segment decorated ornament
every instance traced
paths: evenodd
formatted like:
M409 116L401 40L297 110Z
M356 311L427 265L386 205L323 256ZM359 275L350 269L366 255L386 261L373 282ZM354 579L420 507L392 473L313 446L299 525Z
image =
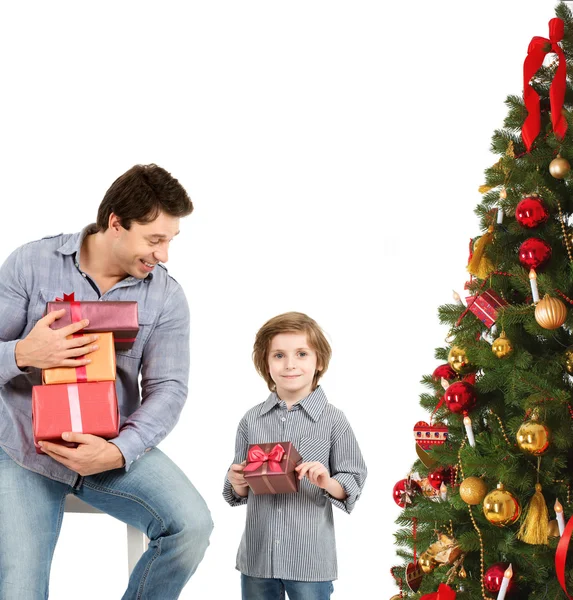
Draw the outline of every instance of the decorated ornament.
M470 411L475 406L477 398L474 387L469 383L465 381L457 382L449 386L444 395L444 399L448 409L451 412L458 413Z
M420 555L419 560L419 564L423 572L427 574L431 573L435 568L439 566L433 557L426 551Z
M468 262L467 271L471 274L480 279L486 279L495 268L494 264L491 261L486 255L485 252L486 247L493 241L493 233L494 229L493 225L488 228L488 231L479 237L473 245L473 251Z
M465 350L457 346L452 346L449 352L448 357L448 363L456 373L461 374L471 370L471 366L467 357Z
M551 161L549 167L549 171L552 176L557 179L564 179L571 168L570 162L564 158L563 158L558 154L556 158Z
M450 483L452 476L451 469L442 467L428 474L428 481L435 490L439 490L443 482L444 483Z
M455 600L456 596L456 592L446 584L441 583L438 588L437 592L432 593L423 595L419 600Z
M448 426L441 424L430 425L424 421L418 421L414 427L414 435L416 442L422 449L427 450L438 445L442 445L446 441L448 434Z
M408 563L406 570L406 582L408 586L413 592L417 592L421 585L424 573L421 568L417 561L414 563Z
M519 258L521 265L528 269L537 269L546 263L550 259L552 252L550 245L542 239L532 237L525 240L521 245L519 249Z
M499 310L509 304L494 290L490 288L476 296L470 296L466 298L468 308L487 328L491 328L498 318Z
M446 363L437 367L433 372L432 377L437 381L444 379L450 381L457 377L457 373L450 364Z
M565 304L559 299L546 294L542 300L536 305L535 312L535 319L540 326L546 329L553 330L558 328L565 322L567 315L567 310Z
M499 562L491 565L486 571L484 575L484 585L487 591L491 593L495 593L499 592L503 583L504 574L510 564L506 562ZM514 587L515 587L513 578L511 578L507 588L507 592L511 592Z
M533 545L548 545L549 512L546 503L542 493L542 487L538 482L535 486L535 492L530 502L526 508L518 534L517 538L526 543Z
M528 453L535 455L541 455L546 451L549 445L549 440L550 432L546 425L538 421L536 415L533 415L531 419L523 423L520 427L517 433L517 444L520 449Z
M570 346L565 352L565 367L566 371L570 374L573 374L573 346Z
M487 487L484 481L480 477L470 476L463 480L459 487L460 496L465 503L471 505L477 505L482 502L487 493Z
M412 504L414 496L421 491L418 483L409 477L396 483L393 489L393 497L395 502L402 508Z
M485 517L491 524L502 527L512 524L519 518L521 511L520 505L515 497L508 491L504 487L502 483L499 483L496 489L488 493L483 500L483 509Z
M510 341L506 336L505 331L502 331L500 337L495 340L492 345L492 351L496 357L501 359L507 357L513 352L513 348Z
M548 220L549 213L542 199L536 195L531 195L524 198L519 202L516 208L515 217L518 223L524 227L529 229L537 227Z
M452 535L440 534L438 540L432 544L430 546L426 552L439 564L452 565L460 555L462 551L457 541Z

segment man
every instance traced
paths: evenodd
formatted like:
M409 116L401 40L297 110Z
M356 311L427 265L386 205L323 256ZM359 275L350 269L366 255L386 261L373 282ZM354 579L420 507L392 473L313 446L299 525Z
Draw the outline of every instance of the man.
M204 555L213 525L206 504L184 474L155 446L172 430L186 401L189 364L189 312L183 289L168 274L162 263L167 262L169 242L179 233L179 220L194 209L184 188L165 170L153 164L135 166L112 183L98 210L97 223L76 234L55 236L21 246L10 256L0 270L0 600L38 600L47 598L50 566L61 523L65 496L70 493L144 532L150 539L149 547L133 571L124 599L167 600L177 598ZM49 326L65 312L61 310L44 316L46 302L73 291L76 300L137 301L140 328L132 349L116 352L117 370L116 386L121 419L119 436L108 441L92 435L69 432L61 436L78 447L40 442L44 454L36 453L32 437L31 409L31 386L41 384L41 368L85 366L97 344L97 334L76 338L70 336L87 325L85 321L54 330ZM138 380L141 374L141 396Z

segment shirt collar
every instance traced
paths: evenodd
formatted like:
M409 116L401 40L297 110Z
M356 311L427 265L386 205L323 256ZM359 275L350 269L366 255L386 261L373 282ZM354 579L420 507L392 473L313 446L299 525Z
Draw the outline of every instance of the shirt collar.
M321 387L319 385L313 392L297 403L315 422L319 419L328 401ZM281 401L276 392L272 392L262 406L259 415L262 416L278 405Z
M92 223L83 228L80 232L71 235L69 238L58 250L61 254L68 255L76 255L76 262L79 263L80 253L83 242L86 236L97 232L97 225ZM150 282L153 277L153 273L148 273L147 278Z

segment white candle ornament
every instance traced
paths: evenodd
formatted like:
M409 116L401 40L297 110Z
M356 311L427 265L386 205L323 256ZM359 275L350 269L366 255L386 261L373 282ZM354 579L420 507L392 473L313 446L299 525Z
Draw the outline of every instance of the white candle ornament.
M502 584L498 593L497 600L504 600L506 595L507 589L513 575L512 565L510 564L508 568L504 573Z
M442 482L440 488L440 498L442 501L446 501L447 499L447 487L444 482Z
M497 214L497 224L503 224L504 212L502 207L498 207Z
M564 519L563 508L560 502L559 502L557 498L554 507L558 524L560 535L561 536L563 535L565 527L565 523Z
M470 418L467 415L463 420L464 425L466 433L468 437L469 444L473 447L475 447L475 439L472 427L472 423Z
M535 303L539 302L540 299L538 289L537 282L537 278L535 270L532 268L529 273L530 284L532 293L533 301Z

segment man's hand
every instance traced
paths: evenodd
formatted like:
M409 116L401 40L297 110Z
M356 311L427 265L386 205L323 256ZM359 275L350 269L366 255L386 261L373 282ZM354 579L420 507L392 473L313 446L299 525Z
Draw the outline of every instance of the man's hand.
M70 448L57 444L45 441L38 442L43 452L73 471L83 476L91 475L114 469L123 467L125 463L124 457L117 446L98 436L78 433L63 433L61 438L68 442L78 443L77 448Z
M228 472L227 477L229 481L232 485L237 495L244 497L248 495L248 489L249 487L244 477L243 473L246 461L241 462L243 463L237 464L232 464Z
M80 367L88 364L92 361L87 358L78 359L75 357L84 356L95 350L99 347L93 344L99 336L95 335L86 335L82 337L66 339L66 338L86 327L90 323L87 319L67 326L57 330L51 330L50 325L65 314L65 310L59 310L49 313L39 320L27 336L16 344L15 351L16 362L19 368L32 367L43 369L58 367Z

